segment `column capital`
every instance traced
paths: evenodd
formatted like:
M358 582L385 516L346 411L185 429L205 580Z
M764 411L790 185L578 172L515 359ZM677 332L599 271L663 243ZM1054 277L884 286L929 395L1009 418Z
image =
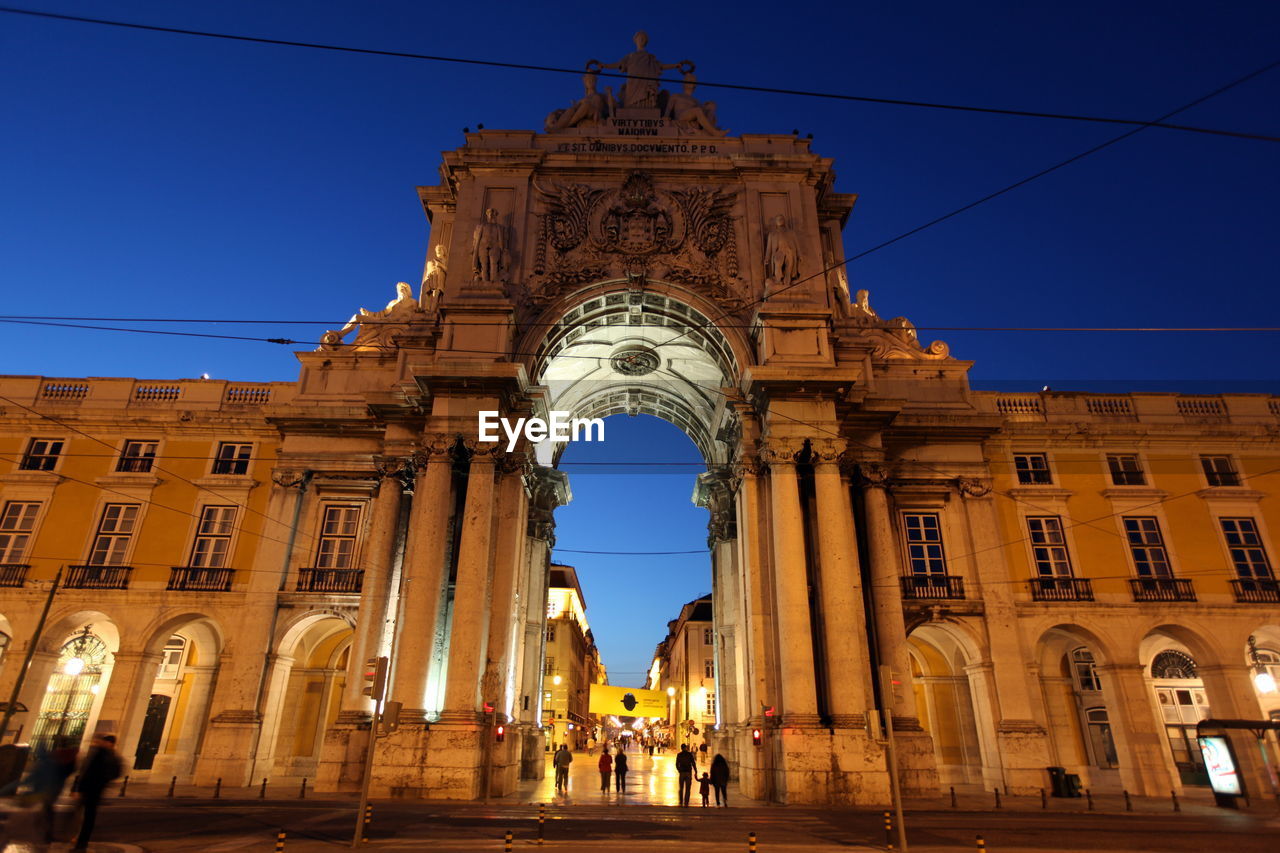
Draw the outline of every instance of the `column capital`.
M843 461L849 444L844 438L832 436L810 439L811 460L816 464L840 465Z
M277 486L285 490L295 489L300 491L310 479L310 474L305 471L294 469L277 469L271 473L272 482Z
M770 465L795 465L798 456L802 450L805 439L790 437L772 437L759 441L759 456L762 460Z
M863 460L858 463L858 469L864 487L869 487L887 489L892 472L889 466L885 462Z
M741 457L732 464L734 478L739 481L745 477L757 477L767 472L768 464L757 455L744 453Z

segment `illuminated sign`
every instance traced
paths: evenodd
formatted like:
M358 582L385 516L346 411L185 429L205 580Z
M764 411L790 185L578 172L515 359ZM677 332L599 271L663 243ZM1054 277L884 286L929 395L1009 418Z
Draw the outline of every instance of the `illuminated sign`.
M1227 738L1220 735L1198 737L1198 741L1212 789L1216 794L1240 796L1242 792L1240 780Z
M667 695L663 692L626 687L590 684L589 709L590 713L634 717L665 717L668 709Z

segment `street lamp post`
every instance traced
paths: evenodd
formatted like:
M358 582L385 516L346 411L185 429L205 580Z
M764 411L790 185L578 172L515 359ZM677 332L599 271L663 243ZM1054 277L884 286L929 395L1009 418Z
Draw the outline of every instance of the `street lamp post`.
M76 689L81 675L84 671L86 663L82 656L86 646L91 638L91 626L85 626L75 639L71 658L67 660L63 666L63 673L71 678L66 694L56 731L53 740L55 744L59 741L64 734L72 702L76 694Z

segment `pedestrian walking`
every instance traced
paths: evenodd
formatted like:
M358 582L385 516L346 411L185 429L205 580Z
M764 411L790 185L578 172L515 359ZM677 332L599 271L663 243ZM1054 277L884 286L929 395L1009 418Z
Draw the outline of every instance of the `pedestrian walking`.
M711 785L708 772L704 772L699 781L699 788L701 800L701 804L703 808L709 807L709 798Z
M680 806L687 807L689 803L694 772L696 768L696 762L693 755L689 750L688 744L682 744L680 753L675 757L675 766L678 776L678 796Z
M622 748L619 748L617 755L614 761L614 768L616 784L616 790L625 794L626 786L626 776L628 769L628 760Z
M95 826L97 813L103 795L108 785L122 774L122 763L115 749L116 739L114 735L98 735L93 739L91 747L81 767L78 790L82 812L81 828L71 853L84 853Z
M727 761L722 754L717 753L713 758L710 767L710 782L715 792L716 806L728 807L727 785L731 774Z
M557 793L567 793L568 787L568 781L569 767L573 760L572 755L568 749L567 744L561 743L553 759L553 763L555 770L555 784Z
M30 815L30 830L47 844L54 842L54 808L68 777L74 772L78 750L71 738L59 737L52 748L38 753L30 770L21 778L0 789L0 797L16 794L20 789L19 804L39 807L38 813ZM16 829L22 820L11 815L4 829ZM0 849L4 849L5 842L0 841Z
M601 777L601 791L607 794L610 788L613 760L605 746L598 762L598 767Z

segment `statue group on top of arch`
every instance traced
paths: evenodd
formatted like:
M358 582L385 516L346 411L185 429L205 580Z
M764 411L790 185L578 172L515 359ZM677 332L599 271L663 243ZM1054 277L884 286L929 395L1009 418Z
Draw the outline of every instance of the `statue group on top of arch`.
M546 117L545 128L549 134L571 128L604 126L608 118L620 116L620 111L658 110L656 117L672 120L679 129L687 133L722 137L729 132L717 126L715 102L700 102L694 95L696 80L693 62L686 60L676 63L663 63L646 50L648 36L641 30L634 35L635 50L617 62L605 64L593 59L586 62L586 72L583 77L584 96L565 109L555 110ZM627 78L615 97L612 87L606 87L603 94L598 89L598 79L600 71L617 69ZM660 88L658 79L663 71L678 69L683 75L682 91L673 93Z
M334 351L348 345L344 338L355 329L356 337L350 345L355 350L389 350L395 346L394 336L405 332L411 324L421 324L434 321L437 315L439 292L428 291L424 282L423 297L421 301L413 296L413 288L406 282L397 282L396 287L396 297L388 303L384 309L371 311L361 307L340 330L328 330L322 335L319 350Z

